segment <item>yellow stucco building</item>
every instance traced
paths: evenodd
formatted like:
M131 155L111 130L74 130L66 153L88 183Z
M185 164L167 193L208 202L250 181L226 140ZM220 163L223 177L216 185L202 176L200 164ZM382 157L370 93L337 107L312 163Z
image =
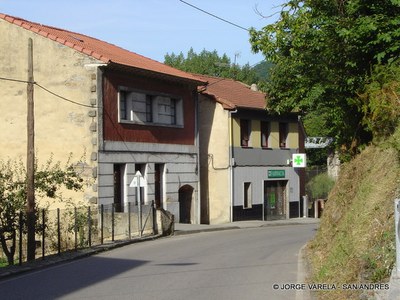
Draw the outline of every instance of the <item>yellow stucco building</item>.
M291 158L294 153L304 153L304 134L298 114L290 114L279 116L268 114L265 108L266 104L266 95L242 83L233 80L199 75L203 80L208 81L208 86L201 92L199 105L201 180L201 201L202 223L216 224L242 220L271 220L301 216L301 203L300 199L304 192L303 170L294 168L291 164Z
M85 190L77 198L74 193L74 202L88 203L95 194L93 187L96 181L93 171L97 163L91 159L92 152L96 153L97 143L97 118L96 114L97 98L96 84L97 80L97 65L103 62L56 42L47 36L30 30L36 28L29 26L21 27L19 23L15 23L13 18L2 15L0 19L0 77L0 110L2 114L0 121L0 158L4 160L11 159L22 159L25 163L27 150L27 85L25 81L28 79L28 40L33 38L33 72L35 84L34 88L35 124L35 152L39 167L47 162L52 156L54 162L60 161L63 167L71 155L71 163L80 166L85 182ZM78 105L61 98L56 95L62 95L83 105ZM58 202L54 207L63 207L65 203ZM68 199L72 195L64 191L64 197ZM55 95L48 91L55 91Z

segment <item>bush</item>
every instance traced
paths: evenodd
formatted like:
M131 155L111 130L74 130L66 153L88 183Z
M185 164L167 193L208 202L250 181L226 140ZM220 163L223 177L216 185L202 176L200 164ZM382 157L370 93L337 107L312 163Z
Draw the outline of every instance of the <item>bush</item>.
M335 183L335 181L330 177L329 177L327 173L322 173L311 179L311 180L306 186L306 191L309 196L313 199L323 199L327 198L329 193L333 187Z
M25 166L21 159L17 160L8 159L7 161L0 160L0 238L1 246L9 264L10 265L14 264L14 257L16 249L17 232L20 220L19 212L25 210L26 202L26 192L27 174ZM83 179L70 162L71 154L64 169L61 165L61 162L54 162L52 154L44 166L38 167L37 159L35 162L35 197L44 199L48 198L62 200L62 187L77 191L82 190L83 186ZM26 226L26 219L23 224ZM30 230L28 227L23 230ZM36 229L39 228L35 225Z

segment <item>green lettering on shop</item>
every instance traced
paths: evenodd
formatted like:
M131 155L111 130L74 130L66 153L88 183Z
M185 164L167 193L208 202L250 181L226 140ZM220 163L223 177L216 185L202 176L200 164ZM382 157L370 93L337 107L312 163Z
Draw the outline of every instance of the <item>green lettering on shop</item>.
M268 178L285 178L285 170L268 170Z

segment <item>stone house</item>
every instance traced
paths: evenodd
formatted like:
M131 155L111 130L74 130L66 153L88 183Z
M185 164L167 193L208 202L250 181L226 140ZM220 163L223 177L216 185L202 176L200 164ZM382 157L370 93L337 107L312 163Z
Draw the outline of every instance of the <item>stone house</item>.
M301 216L301 196L305 195L304 184L304 169L295 168L290 164L293 154L304 153L304 138L305 134L298 114L274 115L268 113L266 109L266 95L238 81L201 75L196 75L209 84L200 91L199 102L201 180L201 223L215 224L243 220L268 220L297 217Z
M2 113L0 120L0 159L26 157L26 96L28 40L33 39L35 119L35 149L40 164L53 155L55 161L66 162L71 152L73 162L82 169L85 180L85 191L77 197L74 193L74 204L116 204L116 210L125 211L127 202L136 203L136 189L129 185L139 170L148 183L140 190L142 202L149 203L154 200L157 207L166 209L173 213L176 221L197 224L200 220L198 130L196 115L198 107L197 88L205 83L193 75L175 69L158 62L108 43L82 34L48 26L6 15L0 13L0 109ZM53 207L62 206L54 202Z

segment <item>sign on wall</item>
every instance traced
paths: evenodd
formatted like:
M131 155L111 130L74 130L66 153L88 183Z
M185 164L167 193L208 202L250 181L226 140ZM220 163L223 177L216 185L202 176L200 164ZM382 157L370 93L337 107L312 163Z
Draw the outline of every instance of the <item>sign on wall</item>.
M292 166L295 168L305 168L306 166L306 154L305 154L296 153L292 155Z
M268 178L285 178L285 170L268 170Z

